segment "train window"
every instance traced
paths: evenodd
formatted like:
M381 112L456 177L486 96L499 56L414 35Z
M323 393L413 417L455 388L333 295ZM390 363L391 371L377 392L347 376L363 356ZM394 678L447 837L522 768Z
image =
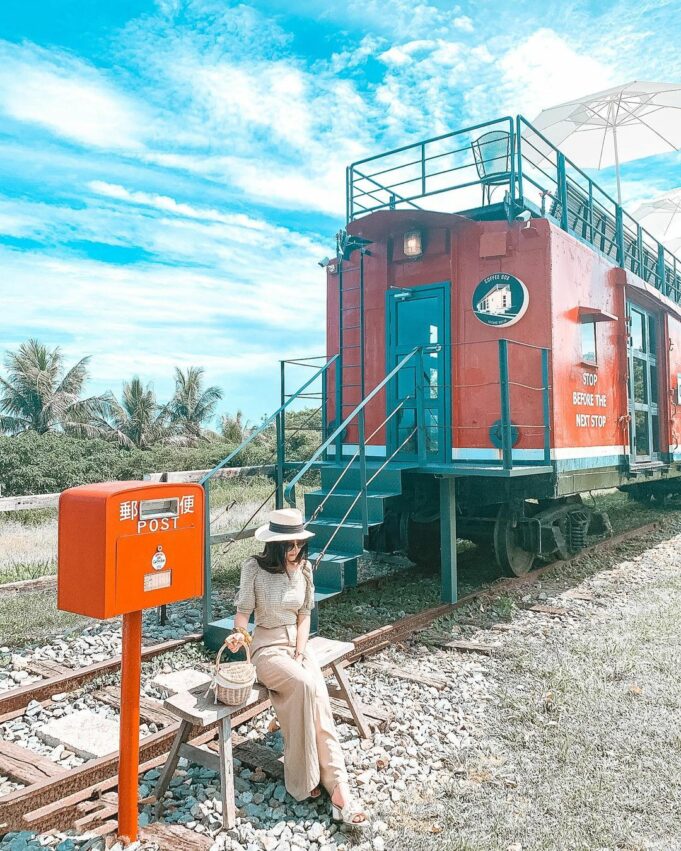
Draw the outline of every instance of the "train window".
M584 362L597 364L596 334L596 323L591 321L581 322L581 357Z
M649 325L648 350L649 354L654 355L656 354L656 335L655 318L651 315L649 315Z
M648 404L648 399L646 375L646 362L639 358L633 358L634 378L633 384L634 394L634 401L643 404Z
M631 332L632 349L640 351L645 351L645 326L643 314L633 309L631 311Z
M648 413L645 411L635 411L635 418L636 446L636 454L645 456L650 454L649 436L648 427Z

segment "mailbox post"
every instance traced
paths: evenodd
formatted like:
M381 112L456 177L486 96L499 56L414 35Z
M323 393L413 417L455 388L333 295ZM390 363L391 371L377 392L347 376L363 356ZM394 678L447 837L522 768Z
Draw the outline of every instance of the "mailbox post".
M204 523L204 490L199 484L127 481L82 486L63 491L59 504L58 585L58 609L104 620L123 615L118 806L118 834L132 841L138 839L138 788L142 610L203 595Z

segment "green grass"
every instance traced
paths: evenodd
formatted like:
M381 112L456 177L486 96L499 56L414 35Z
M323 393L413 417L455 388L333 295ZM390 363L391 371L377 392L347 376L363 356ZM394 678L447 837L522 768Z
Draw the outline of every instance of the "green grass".
M56 509L34 509L0 515L0 585L37 577L56 574L57 514ZM245 525L249 527L266 522L267 513L274 508L274 483L270 478L262 476L216 479L211 486L211 512L213 533L239 530ZM260 547L252 538L237 543L214 545L212 553L214 582L218 588L238 585L240 563ZM305 490L315 486L317 474L310 474L306 485L297 489L298 504L302 506Z
M39 592L25 592L0 596L0 643L13 647L19 647L29 644L39 643L53 638L55 634L77 629L91 622L89 619L69 613L58 611L56 607L56 595L54 591L43 591Z
M55 575L57 567L56 561L47 559L28 562L12 561L3 565L0 569L0 585L39 578L46 576Z

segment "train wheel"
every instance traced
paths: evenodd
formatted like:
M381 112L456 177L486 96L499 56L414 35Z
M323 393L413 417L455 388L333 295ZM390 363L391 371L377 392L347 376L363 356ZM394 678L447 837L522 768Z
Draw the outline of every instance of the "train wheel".
M496 560L504 574L511 576L523 576L531 569L535 559L535 553L525 550L520 544L518 532L515 522L515 515L508 507L502 505L498 512L494 528L493 538Z

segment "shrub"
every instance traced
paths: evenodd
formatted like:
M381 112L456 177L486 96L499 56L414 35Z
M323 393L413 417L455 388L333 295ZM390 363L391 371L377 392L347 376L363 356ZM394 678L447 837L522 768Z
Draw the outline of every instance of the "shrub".
M128 449L104 440L73 437L60 433L37 434L33 431L16 436L0 436L0 481L2 496L53 493L81 484L113 480L140 479L147 473L211 468L225 458L235 449L235 444L220 438L202 443L195 447L181 447L169 445L157 445L148 450ZM287 422L287 459L292 460L307 460L320 443L320 433L308 430L295 432L304 422L303 412L296 412ZM230 466L270 464L276 460L276 430L272 426L238 454Z

